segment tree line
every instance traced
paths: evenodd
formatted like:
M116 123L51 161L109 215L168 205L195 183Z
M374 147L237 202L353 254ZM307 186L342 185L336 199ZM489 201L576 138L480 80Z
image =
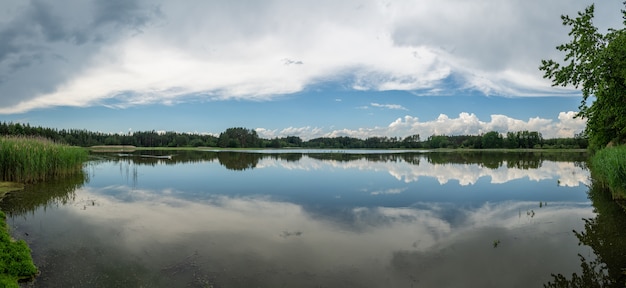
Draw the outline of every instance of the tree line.
M129 133L106 133L75 129L58 129L39 127L33 127L27 124L1 122L0 127L0 135L44 137L60 143L85 147L100 145L131 145L141 147L210 147L233 148L301 148L352 149L408 149L421 148L425 149L448 148L466 148L481 149L504 148L512 149L523 148L557 148L561 149L584 148L588 146L587 139L579 135L573 138L564 138L544 139L539 132L531 131L509 132L504 135L494 131L479 135L433 135L422 141L419 134L403 137L371 137L364 139L343 136L335 137L321 137L303 141L300 137L291 136L269 139L260 138L255 130L240 127L228 128L218 136L207 134L202 134L171 132L141 131Z
M30 126L29 124L11 123L2 122L0 125L0 135L43 137L57 142L75 146L88 147L98 145L131 145L141 147L187 147L216 146L218 138L212 135L172 132L140 131L129 133L109 133L95 132L82 129L64 129L58 130L53 128L37 127Z

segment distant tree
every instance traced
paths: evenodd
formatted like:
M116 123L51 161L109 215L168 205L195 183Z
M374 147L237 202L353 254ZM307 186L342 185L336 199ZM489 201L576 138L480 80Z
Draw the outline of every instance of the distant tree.
M402 143L405 148L418 148L421 146L420 143L420 136L419 134L415 134L405 137L402 141Z
M223 148L227 147L234 148L256 148L260 147L260 140L256 131L240 127L233 128L229 128L225 131L221 133L218 139L218 146Z
M496 131L492 131L483 135L481 140L482 142L482 147L485 148L502 148L503 146L503 139L501 135L497 132Z
M281 140L277 139L279 138L275 138L270 141L269 147L274 148L281 148L282 146Z
M426 147L435 149L438 148L446 148L448 147L450 143L449 138L448 136L440 135L431 135L427 140L427 142Z
M302 140L300 137L294 136L288 136L282 139L287 145L287 146L294 147L298 147L302 146L303 141Z

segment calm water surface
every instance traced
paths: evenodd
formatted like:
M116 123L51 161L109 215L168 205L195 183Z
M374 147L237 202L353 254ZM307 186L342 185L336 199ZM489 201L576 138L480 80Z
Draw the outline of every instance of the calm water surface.
M100 154L85 167L85 175L66 181L30 187L25 193L14 194L0 203L16 238L24 239L30 244L41 275L26 286L43 287L539 287L553 279L551 273L581 273L579 254L594 259L593 250L579 242L572 230L584 230L584 218L595 217L588 195L589 174L582 154L482 153L378 153L374 151L295 151L279 154L271 151L235 152L144 151L126 155Z

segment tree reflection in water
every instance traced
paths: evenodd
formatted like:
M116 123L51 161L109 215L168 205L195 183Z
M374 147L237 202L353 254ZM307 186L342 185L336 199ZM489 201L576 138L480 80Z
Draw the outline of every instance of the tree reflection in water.
M543 287L626 287L626 240L626 214L624 208L614 201L608 188L595 181L590 187L589 197L593 204L596 217L585 219L585 230L581 232L573 231L580 242L579 245L586 245L592 248L595 255L595 259L590 260L580 255L582 274L573 273L570 278L560 274L552 274L553 282L546 283Z
M33 211L39 207L48 207L53 205L64 204L71 202L75 200L75 191L80 188L89 181L88 175L83 171L80 173L60 179L55 179L40 183L27 185L24 190L19 191L7 194L0 202L0 210L4 211L7 216L11 217L14 215L18 215Z

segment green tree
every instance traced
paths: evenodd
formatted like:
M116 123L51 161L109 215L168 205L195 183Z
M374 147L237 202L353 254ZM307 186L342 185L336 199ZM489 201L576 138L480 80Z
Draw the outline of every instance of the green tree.
M497 132L496 131L492 131L487 133L482 136L482 147L485 148L502 148L503 144L503 139L501 135Z
M586 134L589 138L589 143L592 149L597 149L605 146L611 141L621 143L626 140L626 29L609 29L606 34L600 33L593 24L594 12L594 5L590 5L575 18L565 15L561 16L563 25L571 27L569 34L572 38L570 42L556 46L557 50L565 52L564 64L551 60L542 60L539 69L544 71L544 78L552 79L552 86L565 86L572 85L576 88L582 87L582 100L577 117L587 118ZM626 25L626 10L622 10L624 25Z
M236 127L234 128L229 128L225 131L221 133L218 139L218 146L222 147L237 148L256 148L260 147L261 142L256 131L240 127Z
M402 142L405 148L419 148L420 146L420 136L419 134L415 134L405 137Z

